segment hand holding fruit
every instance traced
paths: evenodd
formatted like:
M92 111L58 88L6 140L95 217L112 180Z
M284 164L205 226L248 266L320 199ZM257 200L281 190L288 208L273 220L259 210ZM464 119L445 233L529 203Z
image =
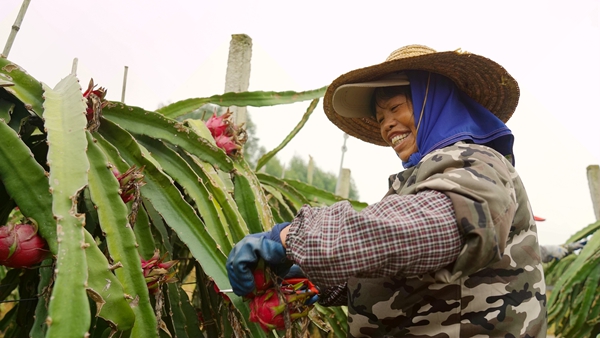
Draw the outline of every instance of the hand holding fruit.
M261 233L248 235L235 245L228 257L226 265L229 279L234 293L240 296L244 296L252 292L256 287L253 272L261 258L270 267L273 272L282 277L286 275L292 263L286 258L286 251L281 243L280 234L281 230L290 225L288 223L281 223L275 225L270 231Z
M309 280L304 277L287 278L282 280L281 285L273 286L273 282L268 272L263 269L256 269L254 272L257 288L246 297L250 298L250 321L258 323L265 331L274 330L281 330L285 329L285 316L287 310L291 321L307 316L312 306L318 298L318 290ZM262 284L261 281L267 281Z

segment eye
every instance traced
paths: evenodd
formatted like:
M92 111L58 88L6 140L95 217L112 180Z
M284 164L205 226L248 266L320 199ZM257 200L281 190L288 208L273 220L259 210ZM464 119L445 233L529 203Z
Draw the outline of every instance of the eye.
M405 103L403 101L402 103L394 104L396 105L392 106L391 111L394 112L401 106Z

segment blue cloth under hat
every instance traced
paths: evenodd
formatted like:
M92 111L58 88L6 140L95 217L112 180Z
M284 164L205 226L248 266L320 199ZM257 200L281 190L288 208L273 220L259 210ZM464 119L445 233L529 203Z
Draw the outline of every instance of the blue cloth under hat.
M418 150L402 165L406 168L414 166L428 153L460 141L469 141L473 143L489 146L510 159L514 165L513 147L514 137L510 129L490 111L458 89L451 80L439 74L416 70L406 70L410 83L415 123L418 128L416 141ZM426 105L420 118L425 96L427 95ZM427 88L429 80L429 90Z

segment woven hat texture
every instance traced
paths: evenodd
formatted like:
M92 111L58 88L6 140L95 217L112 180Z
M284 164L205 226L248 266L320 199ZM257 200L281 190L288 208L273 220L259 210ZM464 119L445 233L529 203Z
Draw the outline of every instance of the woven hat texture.
M518 103L520 93L517 81L499 64L485 57L460 50L437 52L431 48L421 45L409 45L393 51L387 59L382 63L354 70L340 76L329 85L324 97L324 111L329 120L346 133L367 142L383 146L388 146L386 142L381 138L379 125L373 117L350 118L339 115L334 108L332 99L336 89L343 85L377 80L391 73L406 70L419 70L428 71L446 76L453 81L458 88L489 110L501 120L506 123L514 112Z

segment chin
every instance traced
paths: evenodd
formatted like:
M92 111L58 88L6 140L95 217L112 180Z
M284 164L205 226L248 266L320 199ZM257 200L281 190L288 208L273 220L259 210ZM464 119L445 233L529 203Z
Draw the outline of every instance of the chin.
M398 153L397 154L398 158L399 158L404 162L408 161L409 157L407 157L403 156Z

